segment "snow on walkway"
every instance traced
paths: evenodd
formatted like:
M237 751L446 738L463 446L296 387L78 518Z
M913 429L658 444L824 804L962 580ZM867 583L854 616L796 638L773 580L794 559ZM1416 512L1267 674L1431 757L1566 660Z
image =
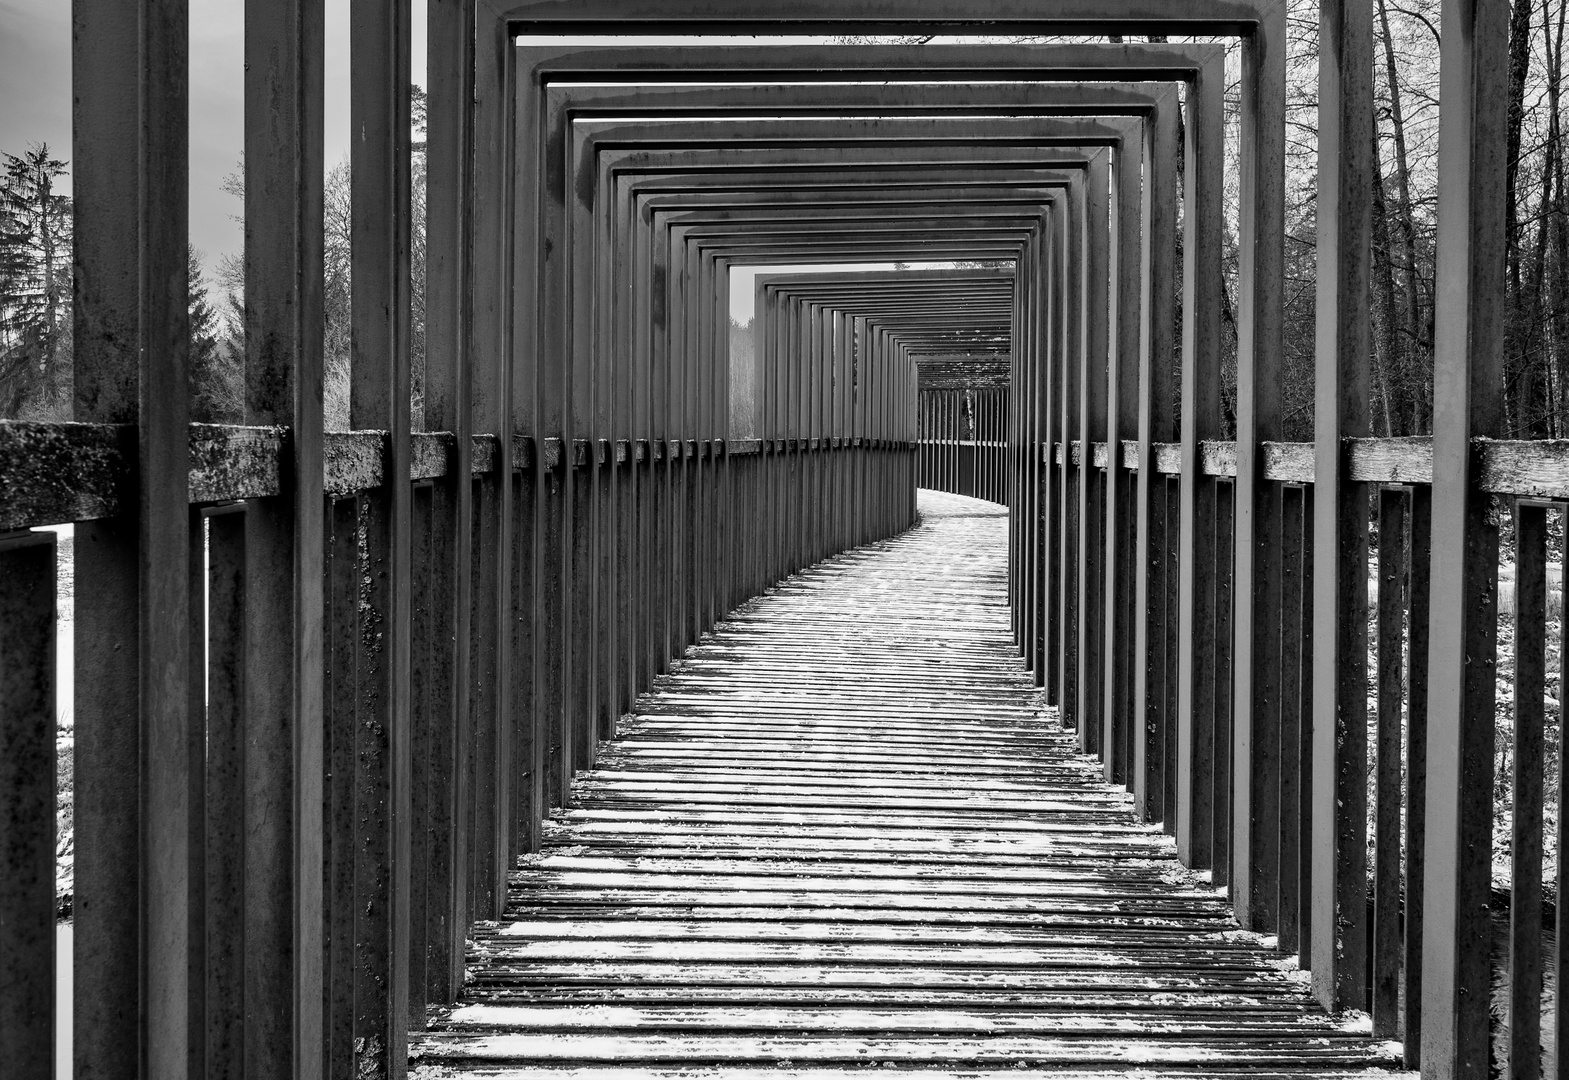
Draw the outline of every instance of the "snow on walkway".
M1045 706L1011 646L1006 598L1006 516L1000 506L923 491L923 523L901 537L838 556L795 576L733 614L657 683L546 828L542 853L525 858L513 878L507 922L476 927L463 1003L438 1013L413 1046L414 1077L830 1077L877 1066L937 1077L1050 1074L1317 1076L1398 1066L1398 1046L1373 1041L1364 1022L1326 1016L1310 1002L1303 977L1260 938L1238 929L1223 897L1181 867L1166 836L1136 822L1129 797L1106 784Z

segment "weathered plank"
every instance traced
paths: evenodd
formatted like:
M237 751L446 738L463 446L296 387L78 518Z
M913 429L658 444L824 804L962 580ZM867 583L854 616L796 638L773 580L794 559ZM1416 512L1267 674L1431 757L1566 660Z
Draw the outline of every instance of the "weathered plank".
M128 425L94 424L38 424L0 421L0 529L6 530L112 517L130 492L129 462L135 459L135 429Z
M746 1068L782 1075L807 1064L824 1077L873 1063L974 1071L1151 1066L1312 1074L1395 1066L1399 1048L1372 1039L1365 1018L1339 1019L1319 1010L1294 964L1236 925L1225 897L1177 862L1172 839L1136 818L1132 796L1104 782L1098 764L1076 754L1076 734L1059 727L1012 647L1006 604L1005 521L1000 507L963 497L922 493L924 524L902 538L839 556L788 579L717 626L656 682L542 832L542 851L519 862L505 919L473 928L466 992L456 1010L437 1013L410 1053L415 1075L527 1075L596 1068L607 1078Z
M1154 471L1161 474L1175 476L1180 474L1181 470L1180 445L1176 443L1155 443L1152 448Z

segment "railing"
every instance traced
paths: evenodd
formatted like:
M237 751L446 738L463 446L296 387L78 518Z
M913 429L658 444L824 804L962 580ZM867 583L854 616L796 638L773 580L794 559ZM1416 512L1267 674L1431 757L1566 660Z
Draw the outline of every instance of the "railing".
M1094 681L1093 657L1070 654L1057 683L1065 722L1078 723L1085 748L1104 757L1109 775L1137 794L1144 815L1174 833L1183 828L1176 743L1187 738L1191 818L1186 824L1192 865L1210 870L1215 884L1237 886L1239 816L1226 805L1239 784L1251 784L1252 882L1258 927L1277 934L1280 948L1310 968L1326 947L1337 950L1338 1002L1370 1013L1375 1034L1406 1040L1408 1062L1420 1062L1428 856L1458 846L1472 874L1491 869L1493 803L1460 834L1431 838L1428 818L1437 795L1430 786L1429 628L1444 617L1433 606L1430 572L1434 501L1431 439L1347 439L1343 451L1353 552L1345 580L1315 583L1315 464L1313 443L1265 443L1261 478L1278 504L1279 533L1268 540L1280 557L1270 625L1276 705L1265 746L1252 746L1252 770L1238 770L1241 749L1230 729L1237 705L1229 696L1236 643L1228 618L1236 443L1216 441L1199 446L1200 467L1217 489L1209 515L1216 546L1193 590L1214 595L1203 717L1178 724L1174 674L1180 603L1169 574L1180 517L1175 485L1181 474L1180 443L1152 443L1148 559L1109 587L1071 575L1050 582L1052 589L1077 594L1045 612L1047 620L1095 610L1094 590L1108 588L1102 602L1147 595L1143 654L1131 660L1146 671L1143 700L1075 718L1072 688ZM1536 1076L1544 1029L1544 981L1558 964L1555 928L1545 909L1561 912L1555 890L1544 889L1544 789L1556 786L1556 842L1563 837L1562 763L1549 760L1543 698L1562 701L1563 583L1550 578L1549 543L1563 544L1562 515L1569 506L1569 442L1476 440L1470 445L1477 495L1499 506L1487 520L1493 535L1475 555L1498 574L1500 528L1513 543L1514 593L1486 606L1490 621L1504 607L1511 633L1490 632L1492 655L1469 660L1512 687L1512 760L1504 777L1493 778L1493 709L1489 703L1473 714L1471 764L1510 792L1508 875L1488 879L1474 921L1474 958L1483 973L1473 992L1505 1020L1477 1031L1494 1056ZM1345 722L1333 757L1315 739L1314 699L1326 692L1369 704L1367 725ZM1091 468L1139 474L1139 443L1091 444ZM1315 637L1334 633L1342 660L1328 689L1313 679ZM1315 623L1314 611L1337 584L1349 599L1337 624ZM1338 892L1338 920L1328 927L1314 918L1325 902L1326 876ZM1113 548L1133 550L1138 540L1132 515ZM1067 446L1067 468L1085 469L1081 443ZM1042 459L1064 471L1063 447L1042 448ZM1078 640L1096 640L1113 620L1096 620ZM1513 645L1513 662L1497 659L1500 639Z
M292 608L293 577L277 563L302 537L266 529L290 493L289 428L192 426L189 439L188 615L145 633L186 643L190 721L182 818L190 830L188 908L195 923L184 948L204 977L202 1040L209 1069L239 1063L267 1019L264 1003L288 1004L300 875L320 866L321 1057L326 1075L347 1075L372 1059L392 1069L405 1023L419 1023L427 1002L449 1002L462 984L464 936L471 921L500 913L508 868L536 841L541 811L563 799L567 782L652 677L724 611L820 556L903 529L911 515L908 446L869 440L619 440L615 444L514 438L511 477L500 476L495 437L473 435L468 479L457 473L451 433L414 433L407 482L407 577L390 572L391 441L385 432L324 432L317 555L300 551L300 562L321 568L317 605ZM135 934L116 913L134 905L136 876L148 859L133 808L147 762L134 723L105 727L89 709L94 684L120 659L93 646L94 598L119 595L139 564L95 561L92 546L134 530L139 520L134 429L112 425L0 423L0 566L5 693L7 885L4 894L9 1044L26 1063L47 1062L53 1043L55 868L55 535L32 527L76 523L76 1013L108 1009L153 958L111 968L91 945L112 935L135 956ZM603 651L587 660L568 649L534 575L532 490L595 480L628 510L593 534L622 583L604 586L599 606L574 612ZM295 769L300 728L261 711L293 659L266 635L278 604L298 637L315 639L315 670L295 674L321 694L298 708L320 726L320 773ZM321 801L316 822L267 788L287 777ZM99 1068L125 1053L77 1033L77 1066ZM478 528L455 532L452 509L462 486L470 487ZM541 668L581 672L591 685L573 701L565 680L535 680ZM513 521L487 517L502 483L513 486ZM509 581L486 572L504 547L516 553ZM391 648L398 621L408 629L405 655ZM124 752L104 753L109 740L130 740Z
M1006 502L1008 489L1006 427L1008 414L1007 389L956 389L922 389L918 404L918 484L922 487L975 497L994 502Z
M25 1076L49 1076L56 1042L54 552L41 526L74 522L75 885L71 1056L80 1075L398 1076L406 1069L407 1029L461 989L466 930L505 910L508 874L637 693L722 614L801 566L904 529L913 518L912 373L865 342L854 383L800 368L797 353L765 357L749 372L671 325L720 327L729 314L722 287L688 291L681 275L662 276L674 246L662 232L660 307L620 308L609 332L636 352L615 367L538 365L501 339L496 310L525 294L547 314L526 324L563 328L552 274L514 288L487 246L502 232L486 225L507 176L468 139L498 117L477 107L473 11L432 4L424 414L440 432L411 432L407 7L375 12L386 33L355 35L353 221L352 432L323 430L320 5L251 3L247 12L246 427L187 424L184 206L165 197L185 190L183 7L125 25L112 5L92 5L75 42L78 89L76 424L0 423L0 772L6 873L0 883L0 1059ZM147 184L126 181L124 162L142 161Z

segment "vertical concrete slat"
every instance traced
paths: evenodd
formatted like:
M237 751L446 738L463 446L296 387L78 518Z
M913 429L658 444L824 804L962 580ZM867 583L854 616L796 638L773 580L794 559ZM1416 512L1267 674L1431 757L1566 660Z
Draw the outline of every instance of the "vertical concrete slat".
M194 1072L203 1016L195 962L202 923L200 883L193 871L200 825L193 817L203 747L189 705L187 295L187 12L184 0L147 0L131 5L76 0L73 5L74 419L136 426L127 447L139 464L119 517L78 526L75 550L77 580L86 582L76 606L76 822L73 1049L77 1075L178 1077Z
M1326 60L1320 64L1320 209L1318 219L1318 290L1316 308L1315 483L1313 686L1313 805L1311 921L1313 986L1317 998L1330 1007L1362 1008L1365 1004L1366 906L1367 490L1347 476L1346 439L1368 434L1368 284L1372 258L1366 242L1371 228L1372 157L1371 14L1361 2L1323 4L1320 37Z
M386 432L382 489L362 497L359 522L361 573L357 658L355 917L355 1068L359 1075L399 1077L406 1071L410 827L412 748L410 705L411 577L410 130L410 12L406 5L375 0L353 0L349 14L354 31L350 53L352 275L350 423L354 428Z
M469 916L466 807L473 791L465 765L470 750L471 630L473 611L473 365L470 349L472 278L472 200L475 78L475 8L473 0L434 0L427 5L426 342L425 427L454 433L448 475L433 493L432 573L438 576L432 603L434 664L446 670L444 684L433 687L432 714L442 720L432 739L428 872L426 993L429 1003L450 1003L463 984L464 944Z
M1178 559L1176 645L1175 790L1165 818L1174 827L1179 857L1188 867L1210 868L1213 761L1215 641L1213 637L1215 481L1202 474L1200 444L1220 434L1220 238L1222 234L1223 194L1221 190L1223 64L1214 60L1201 69L1190 90L1185 149L1182 328L1180 521L1178 525Z
M291 428L279 496L255 501L244 515L247 579L245 788L244 1065L248 1074L322 1077L324 965L324 668L326 663L323 590L325 526L323 426L323 238L324 9L319 0L253 3L245 4L245 242L246 421Z
M1438 224L1436 240L1431 571L1421 1065L1425 1077L1466 1080L1488 1076L1488 995L1468 989L1486 986L1490 978L1489 898L1491 877L1498 531L1490 513L1491 498L1476 489L1473 439L1504 435L1502 353L1505 310L1505 184L1509 6L1497 0L1449 0L1442 10Z
M7 795L0 807L0 900L0 969L7 973L0 985L0 1013L7 1021L0 1029L0 1058L20 1076L55 1076L56 963L55 890L56 824L56 547L54 534L24 532L0 538L0 698L0 787Z
M1244 926L1267 931L1276 930L1275 881L1280 872L1277 847L1281 763L1278 758L1281 678L1277 616L1280 609L1280 550L1276 541L1280 495L1263 475L1263 443L1282 438L1280 388L1283 383L1283 252L1285 193L1286 6L1270 6L1243 44L1240 132L1236 475L1234 488L1232 666L1231 817L1216 827L1231 830L1229 889L1234 911Z

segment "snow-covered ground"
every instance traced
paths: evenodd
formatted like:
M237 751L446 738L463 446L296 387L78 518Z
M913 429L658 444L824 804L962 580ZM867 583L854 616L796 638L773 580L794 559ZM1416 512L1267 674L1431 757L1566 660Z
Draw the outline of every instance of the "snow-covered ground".
M57 771L57 861L56 884L57 915L69 916L73 884L74 830L72 807L74 749L74 526L66 525L52 528L57 535L57 601L56 668L57 730L56 737Z

